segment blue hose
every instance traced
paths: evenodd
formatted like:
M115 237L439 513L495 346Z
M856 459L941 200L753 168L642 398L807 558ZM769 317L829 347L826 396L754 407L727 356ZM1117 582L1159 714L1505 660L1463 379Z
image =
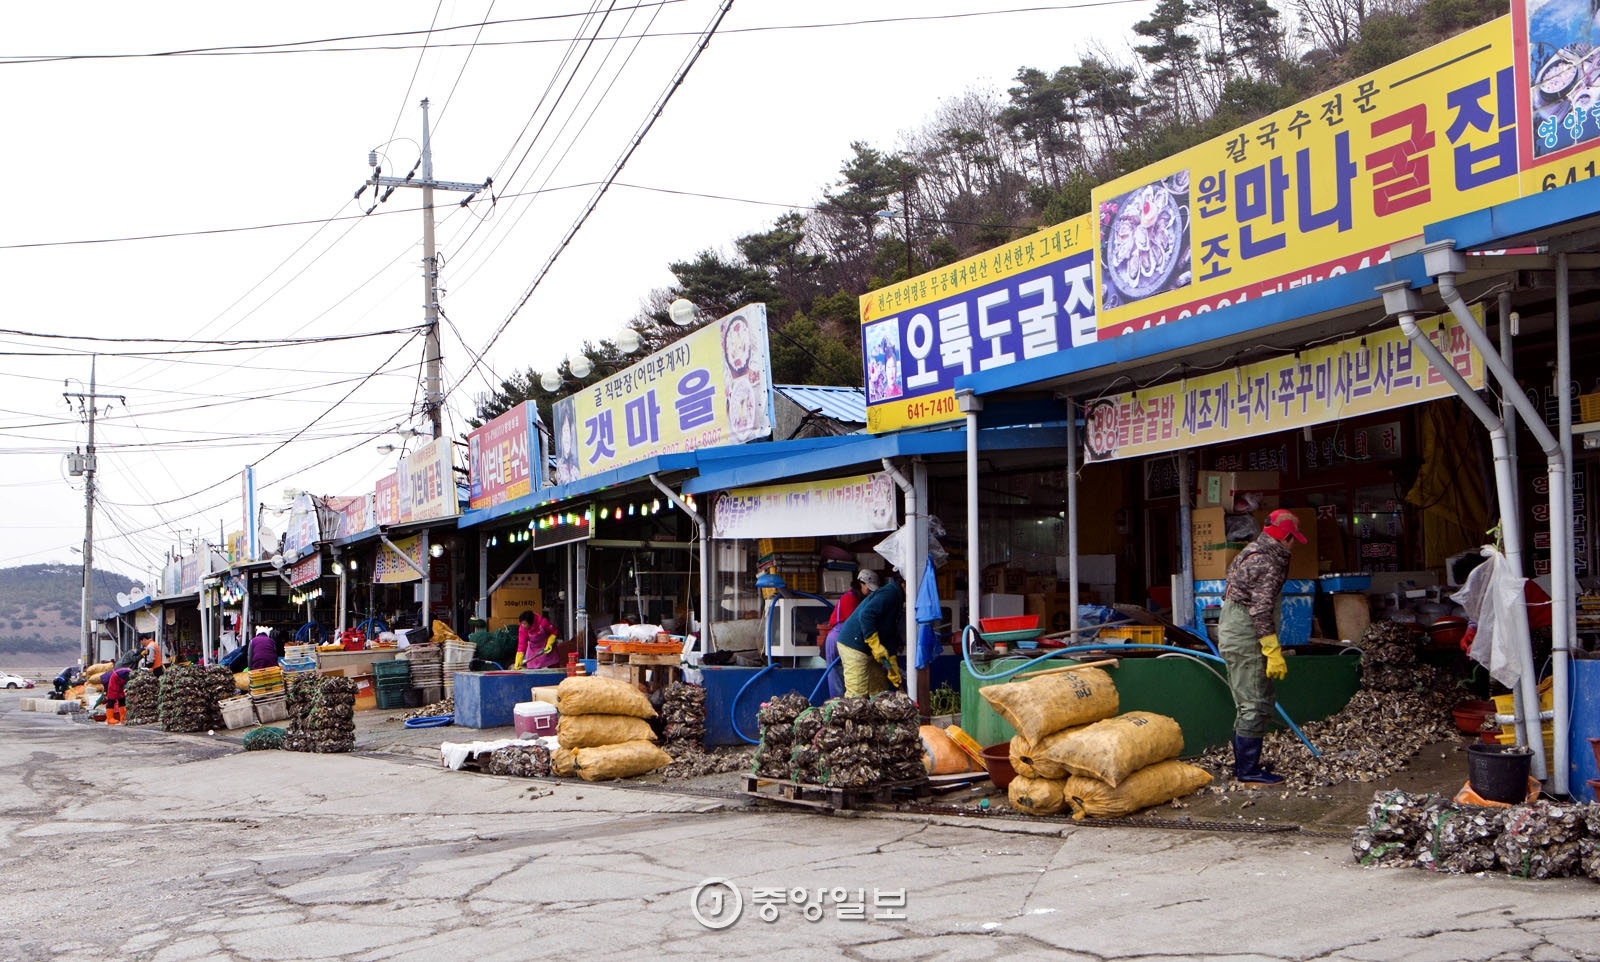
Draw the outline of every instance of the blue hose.
M821 679L810 694L808 700L814 704L817 702L817 696L819 691L828 683L830 675L834 667L840 663L840 659L836 657L828 663L825 668Z
M730 722L735 735L747 744L758 744L758 739L751 738L740 729L737 716L737 707L746 690L756 681L775 667L771 660L771 652L773 613L776 608L775 604L768 606L766 617L766 629L765 652L767 665L749 678L736 694L730 705Z
M1135 650L1164 652L1181 654L1202 662L1207 661L1226 664L1219 656L1168 645L1131 644L1103 645L1082 645L1063 648L1009 669L1005 669L991 674L980 674L971 663L969 644L969 633L976 634L976 629L969 624L963 631L962 642L962 657L969 671L975 678L986 680L1005 678L1031 668L1048 659L1061 655L1089 652L1106 652ZM1275 703L1274 708L1286 725L1316 758L1322 755L1304 734L1279 703Z
M453 725L453 715L440 715L406 720L403 725L408 729L418 729L442 727Z

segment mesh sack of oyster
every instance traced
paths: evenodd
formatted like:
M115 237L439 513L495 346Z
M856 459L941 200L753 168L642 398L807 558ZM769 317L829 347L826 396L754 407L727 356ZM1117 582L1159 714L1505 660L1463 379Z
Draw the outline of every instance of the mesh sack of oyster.
M273 726L264 726L256 729L246 734L243 739L243 746L246 751L273 750L283 749L286 733L285 729Z
M1417 843L1417 865L1433 871L1454 874L1465 874L1493 870L1499 861L1494 846L1504 826L1505 809L1451 804L1440 809L1430 817L1424 833Z
M154 724L159 721L160 681L151 671L141 669L134 672L125 688L127 717L124 723L132 725Z
M161 676L159 694L159 715L162 727L171 732L199 732L223 727L219 701L237 693L231 673L221 666L205 667L180 663L168 669Z
M445 716L453 716L455 709L453 697L446 697L440 701L406 712L400 717L405 720Z
M1416 844L1427 830L1431 818L1450 804L1449 799L1437 795L1409 793L1397 790L1376 792L1367 812L1367 823L1352 834L1352 852L1358 862L1367 866L1406 867L1416 864Z
M663 691L661 709L661 732L664 749L675 757L681 753L687 753L690 747L703 745L706 729L705 688L681 682L673 682Z
M1588 806L1540 801L1531 804L1514 806L1505 812L1503 829L1494 845L1502 870L1513 876L1536 879L1568 877L1582 873L1581 841L1588 834L1586 819Z
M790 757L793 750L795 734L794 727L795 719L810 707L809 699L793 691L773 698L761 706L756 715L760 724L760 738L753 762L753 773L764 777L789 778L793 767Z
M537 777L549 775L551 771L551 751L539 743L529 743L503 747L492 752L489 759L488 769L490 774L524 777Z
M290 717L283 748L293 751L323 753L349 752L354 748L354 705L357 688L355 681L346 677L295 677L288 688L287 705Z

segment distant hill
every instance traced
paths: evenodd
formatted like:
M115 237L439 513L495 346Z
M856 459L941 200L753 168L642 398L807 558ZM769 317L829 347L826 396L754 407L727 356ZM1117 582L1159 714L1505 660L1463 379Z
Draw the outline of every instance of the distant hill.
M51 663L73 659L81 648L81 567L61 564L37 564L0 569L0 664L16 664L35 661ZM96 618L104 617L114 608L116 595L129 590L136 582L118 573L95 568L92 601Z

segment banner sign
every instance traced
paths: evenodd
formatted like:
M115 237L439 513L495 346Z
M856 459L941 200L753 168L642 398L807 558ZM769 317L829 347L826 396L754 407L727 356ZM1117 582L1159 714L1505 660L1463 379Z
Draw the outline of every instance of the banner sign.
M557 402L553 407L557 456L557 482L563 484L655 456L753 440L770 435L773 405L765 304L751 304L709 324L625 370Z
M322 554L320 549L312 548L312 554L287 568L287 576L291 587L298 587L316 580L322 577Z
M1590 12L1553 0L1513 0L1514 13L1093 190L1097 218L1098 338L1105 339L1299 287L1386 260L1392 243L1421 235L1426 225L1595 175L1600 123L1595 101L1600 92L1600 54L1590 45Z
M470 507L476 509L493 506L527 495L544 486L544 462L536 405L530 401L517 405L469 434Z
M398 479L397 474L392 473L381 477L376 482L374 494L374 520L378 526L389 526L400 523L400 509Z
M314 498L309 493L302 493L295 498L292 505L284 537L283 550L286 558L315 550L315 545L321 538L321 531L319 509Z
M451 438L441 437L429 441L401 460L396 474L400 519L402 523L448 517L460 513L453 468Z
M1212 445L1374 413L1455 395L1439 374L1395 326L1278 358L1091 401L1085 405L1085 445L1087 461L1106 461ZM1482 360L1452 315L1418 322L1466 381L1477 390L1484 386ZM1473 308L1482 324L1481 308Z
M952 385L957 377L1056 352L1097 338L1093 268L1093 219L1086 215L948 266L860 297L869 432L875 433L960 419Z
M234 564L242 563L247 560L245 555L247 542L247 534L242 530L229 533L226 538L225 549L229 563Z
M245 554L241 557L235 557L235 561L254 561L260 558L260 546L259 523L253 466L246 466L241 473L242 511L243 528L245 533Z
M370 495L327 498L325 502L330 510L335 513L335 530L329 533L329 538L343 538L369 530L375 526L374 507L374 497Z
M713 537L719 539L744 539L805 537L891 531L896 527L895 484L887 472L844 478L734 489L719 493L714 505Z
M420 534L405 538L394 539L394 543L416 567L410 565L386 543L380 542L377 547L372 583L379 584L398 584L421 580L424 561Z
M191 554L181 559L179 590L177 594L186 594L198 591L201 575L201 556L197 554Z

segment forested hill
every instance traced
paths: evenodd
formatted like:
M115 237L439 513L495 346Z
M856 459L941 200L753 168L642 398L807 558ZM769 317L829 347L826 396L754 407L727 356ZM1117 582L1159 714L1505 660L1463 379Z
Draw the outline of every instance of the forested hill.
M37 564L0 569L0 668L70 660L80 650L81 628L81 567L62 564ZM136 583L120 573L95 569L93 603L96 617L103 617L114 607L116 594L127 591Z
M1063 37L1063 63L1021 64L1004 90L975 82L959 95L928 104L925 120L888 142L852 142L834 179L822 184L811 206L779 215L769 229L730 239L722 248L687 252L669 267L677 282L668 288L639 291L641 309L633 319L617 318L637 330L646 351L658 350L688 331L669 322L668 304L682 296L712 319L754 300L767 303L774 383L861 385L859 295L1088 212L1093 187L1210 139L1507 13L1506 0L1156 0L1130 35L1079 43ZM525 400L535 400L548 423L550 399L610 376L640 358L604 340L584 344L593 373L514 371L492 392L478 399L473 427ZM564 378L558 392L539 389L540 373Z

